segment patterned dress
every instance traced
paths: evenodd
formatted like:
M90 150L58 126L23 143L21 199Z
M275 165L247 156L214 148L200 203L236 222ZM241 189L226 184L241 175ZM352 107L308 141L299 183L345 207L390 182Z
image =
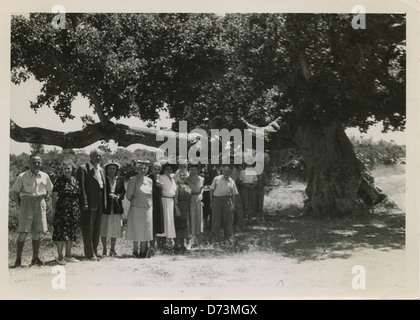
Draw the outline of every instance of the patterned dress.
M54 184L53 192L57 192L57 200L53 224L53 230L52 241L76 241L77 237L80 214L80 202L79 202L81 190L78 182L76 178L72 176L69 178L61 174L56 180Z

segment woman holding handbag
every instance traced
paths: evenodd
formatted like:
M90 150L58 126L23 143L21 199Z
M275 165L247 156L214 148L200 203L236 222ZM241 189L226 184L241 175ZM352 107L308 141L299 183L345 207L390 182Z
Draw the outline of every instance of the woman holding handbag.
M124 212L122 201L124 199L125 193L124 179L117 175L120 166L117 162L110 160L104 166L106 176L107 204L101 219L101 237L103 249L103 256L107 256L107 240L111 239L110 257L118 257L115 248L117 238L122 238L122 216Z

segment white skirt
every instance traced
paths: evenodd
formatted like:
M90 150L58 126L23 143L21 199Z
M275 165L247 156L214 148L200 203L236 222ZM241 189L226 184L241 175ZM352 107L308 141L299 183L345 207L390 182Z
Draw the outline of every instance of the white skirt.
M164 219L164 233L159 234L155 234L160 237L172 238L176 238L176 233L174 219L174 200L171 198L166 198L162 197L162 207Z
M122 215L120 214L102 214L101 221L101 230L100 235L101 237L112 238L121 238L122 236Z

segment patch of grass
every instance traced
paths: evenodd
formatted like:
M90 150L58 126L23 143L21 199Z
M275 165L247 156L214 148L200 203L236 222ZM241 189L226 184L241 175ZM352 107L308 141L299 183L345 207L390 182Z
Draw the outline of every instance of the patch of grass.
M406 172L406 166L403 164L397 164L399 165L387 166L377 166L373 169L371 171L372 175L376 178L381 177L387 178L386 177L398 175L404 175Z
M264 199L264 212L269 215L275 213L275 214L280 213L284 215L293 215L300 214L301 210L303 207L303 203L306 197L305 192L306 186L302 183L294 183L296 184L286 185L280 186L268 192Z

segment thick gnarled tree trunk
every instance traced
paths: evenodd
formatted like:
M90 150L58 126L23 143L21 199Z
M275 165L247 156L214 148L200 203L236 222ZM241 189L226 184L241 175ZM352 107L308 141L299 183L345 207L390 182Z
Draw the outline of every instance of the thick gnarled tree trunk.
M386 197L374 184L373 178L365 169L362 163L357 158L352 145L341 125L335 121L327 125L298 127L295 133L295 141L303 154L308 168L309 177L306 191L307 199L304 206L303 215L324 216L348 216L368 214L373 206L380 202Z

